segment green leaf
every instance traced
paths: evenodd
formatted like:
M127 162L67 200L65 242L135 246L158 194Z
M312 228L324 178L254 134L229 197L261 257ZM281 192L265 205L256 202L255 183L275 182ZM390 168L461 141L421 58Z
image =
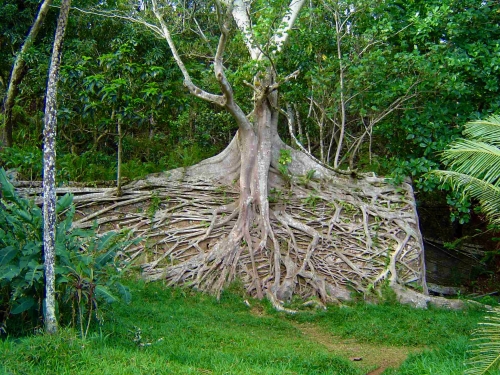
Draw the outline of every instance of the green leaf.
M29 282L29 285L33 285L34 283L39 281L43 279L43 266L42 264L38 264L35 260L31 260L28 264L29 269L25 276L25 280Z
M32 223L32 217L30 213L24 210L20 209L16 210L15 209L15 214L17 214L24 222L28 223Z
M5 280L8 282L10 282L16 277L20 274L21 269L17 266L13 265L9 265L9 266L1 268L0 269L0 280Z
M97 296L102 298L108 303L112 303L117 301L117 299L109 290L109 289L101 285L97 285L95 290Z
M18 253L18 249L15 248L11 246L8 246L1 250L0 257L0 266L3 266L10 262L11 260L15 258L16 254Z
M443 152L443 161L449 166L447 171L436 170L429 172L427 176L436 176L443 184L447 183L455 190L478 200L483 211L491 223L500 224L500 178L500 149L495 145L500 144L500 117L491 116L486 120L466 123L464 134L469 138L456 140L451 144L449 149Z
M128 287L118 282L115 285L124 302L128 304L131 302L132 296Z
M17 305L11 310L11 314L15 315L26 311L30 309L35 303L34 299L31 297L23 297L21 298L20 298Z
M500 308L497 307L492 309L486 317L484 322L479 323L479 327L473 334L471 347L468 351L469 357L467 361L467 369L464 374L471 375L483 375L491 373L490 371L500 368Z
M96 258L95 263L96 269L100 269L107 265L114 257L116 253L116 250L113 249L104 254L102 254Z
M62 197L58 199L56 207L56 212L59 213L63 211L69 207L72 204L73 200L73 195L69 193L67 193Z
M35 242L31 241L27 243L26 243L22 250L23 255L33 255L41 253L41 249L42 245L41 242Z
M2 191L2 194L6 199L11 200L17 201L18 200L14 199L15 195L15 191L13 186L8 179L5 170L2 168L0 168L0 183Z
M100 238L97 250L100 251L106 250L116 242L117 233L115 232L108 232Z

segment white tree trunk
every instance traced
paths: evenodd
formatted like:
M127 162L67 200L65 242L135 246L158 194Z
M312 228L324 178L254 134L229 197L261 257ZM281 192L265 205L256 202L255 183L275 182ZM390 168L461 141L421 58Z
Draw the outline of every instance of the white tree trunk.
M45 286L45 328L47 333L52 334L56 333L58 328L55 307L55 243L56 221L56 192L55 188L56 156L57 99L57 84L61 58L62 44L67 22L71 0L63 0L59 16L56 30L48 79L46 96L44 136L44 150L43 197L43 213L44 225L43 232L44 254Z

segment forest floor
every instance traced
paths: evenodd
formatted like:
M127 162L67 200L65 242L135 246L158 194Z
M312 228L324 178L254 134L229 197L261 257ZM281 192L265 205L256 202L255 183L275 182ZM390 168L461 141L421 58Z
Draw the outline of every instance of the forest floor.
M129 305L117 302L106 311L101 307L101 324L95 324L86 339L82 339L78 328L65 328L56 336L33 334L19 338L7 337L0 341L0 374L83 374L87 375L144 374L182 374L328 375L399 375L432 374L455 375L463 372L471 332L484 315L484 311L473 309L453 311L435 309L418 310L390 302L374 305L361 301L341 306L328 306L327 310L297 304L290 307L301 311L292 315L276 311L269 302L251 299L245 296L237 285L224 292L219 301L211 296L184 289L166 287L162 282L145 283L132 277L127 282L134 298Z

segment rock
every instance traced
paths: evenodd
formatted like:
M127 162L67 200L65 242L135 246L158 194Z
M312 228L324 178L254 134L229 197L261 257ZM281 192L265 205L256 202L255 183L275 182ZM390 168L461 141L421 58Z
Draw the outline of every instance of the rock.
M402 304L410 305L416 308L426 309L431 298L431 297L415 291L411 289L407 289L399 285L394 285L392 288L396 294L399 302Z
M456 299L449 299L442 297L431 297L430 304L436 307L448 309L453 310L458 310L462 309L466 307L466 303L462 300Z
M458 287L445 286L432 283L427 283L428 289L430 291L437 294L444 295L459 295L463 291Z

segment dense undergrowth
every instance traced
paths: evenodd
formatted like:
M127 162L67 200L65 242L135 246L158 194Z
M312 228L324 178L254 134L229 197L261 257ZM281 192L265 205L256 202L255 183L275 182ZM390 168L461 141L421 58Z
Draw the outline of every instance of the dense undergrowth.
M134 147L155 150L160 146L162 151L154 152L147 159L143 159L138 155L129 155L122 163L122 177L132 180L142 178L151 173L160 172L180 167L187 167L215 154L218 149L207 147L201 147L195 144L187 145L174 145L156 144L152 142L144 142ZM66 182L82 182L111 181L116 179L117 171L117 161L116 156L102 151L86 151L78 154L61 151L57 155L56 165L57 183L62 184ZM0 150L0 165L6 169L15 171L19 180L33 181L42 180L42 151L39 147L27 145L28 146L16 146Z
M93 325L87 339L82 340L74 330L66 329L56 336L36 335L19 339L5 338L0 344L0 372L10 374L252 374L364 374L369 370L361 363L355 363L332 354L326 347L301 333L296 324L309 322L331 336L332 344L341 337L388 346L411 346L418 349L398 370L386 370L385 374L458 374L463 372L469 335L484 312L476 310L453 311L437 310L416 310L391 303L372 305L361 302L340 307L330 306L327 311L311 309L292 316L277 312L268 303L252 300L245 304L245 297L234 289L223 293L220 300L189 290L167 288L160 282L146 284L130 275L127 283L134 297L130 304L117 303L105 320Z
M118 299L114 294L130 299L130 293L119 281L124 265L119 255L120 249L134 241L128 240L125 233L111 231L101 236L97 236L95 227L85 230L72 227L75 213L72 196L67 194L57 200L56 210L58 216L55 247L56 257L55 277L56 299L56 311L61 324L79 327L81 336L86 336L92 319L102 319L103 306ZM43 223L42 210L31 200L19 196L8 179L4 169L0 169L0 332L21 334L27 331L41 327L44 307L44 268L42 231Z

